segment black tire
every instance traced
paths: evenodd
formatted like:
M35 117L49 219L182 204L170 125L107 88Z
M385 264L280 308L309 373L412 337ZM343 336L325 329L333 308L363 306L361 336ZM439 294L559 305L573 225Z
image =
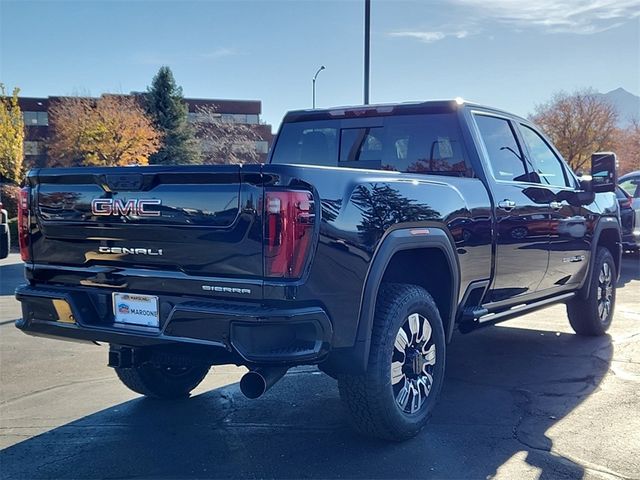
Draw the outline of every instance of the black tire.
M135 392L154 398L173 399L188 397L190 392L204 379L209 370L210 366L175 367L144 364L133 368L115 368L117 375L124 385Z
M428 422L442 387L445 367L445 338L443 325L437 306L427 290L417 286L404 284L383 284L380 289L375 313L367 372L362 375L338 375L339 394L350 415L351 422L357 431L365 435L395 441L401 441L415 436ZM412 339L408 338L411 330L409 317L417 318L412 314L418 314L418 320L422 325L417 328L420 333L411 338L430 336L411 358ZM396 346L397 337L401 336L400 329L404 329L407 340L404 357ZM419 405L413 413L406 411L407 406L413 410L415 400ZM411 385L418 387L414 394L407 387ZM425 319L431 328L430 333L424 324ZM423 356L416 363L416 356ZM431 377L429 389L423 381L429 383ZM392 363L397 366L392 372ZM397 381L392 383L392 374ZM400 406L403 398L405 407ZM415 371L423 372L416 376ZM428 346L429 352L423 352ZM403 368L397 368L398 362ZM405 400L403 393L407 389Z
M590 281L589 294L586 299L576 297L567 303L567 312L571 326L576 334L587 336L603 336L610 326L613 318L615 306L617 273L615 263L612 255L606 247L598 247L594 258L593 271Z

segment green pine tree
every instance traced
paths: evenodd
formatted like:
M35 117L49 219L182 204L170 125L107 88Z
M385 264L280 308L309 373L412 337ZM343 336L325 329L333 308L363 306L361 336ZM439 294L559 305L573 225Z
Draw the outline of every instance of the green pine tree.
M188 109L182 94L182 88L177 85L170 67L162 66L154 77L145 97L146 110L153 120L156 127L163 135L163 144L159 151L149 157L149 164L196 164L201 163L200 154L193 127L188 123Z

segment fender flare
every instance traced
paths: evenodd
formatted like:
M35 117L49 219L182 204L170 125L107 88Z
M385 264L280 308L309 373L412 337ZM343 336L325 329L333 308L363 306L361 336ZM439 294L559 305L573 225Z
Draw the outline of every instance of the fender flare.
M593 260L595 258L601 234L605 230L616 230L617 244L621 245L620 227L617 218L613 217L602 217L595 226L593 237L590 248L590 258L588 270L580 286L579 295L584 299L588 298L590 291L591 280L593 273L594 264ZM619 248L617 261L617 265L621 265L622 248ZM618 270L617 275L619 279L620 273ZM615 252L610 253L615 256Z
M452 282L450 295L451 309L445 334L448 342L453 332L458 306L460 283L460 269L453 241L446 230L441 227L434 227L428 226L429 235L418 235L412 234L412 228L404 228L394 230L384 237L373 257L367 274L361 299L356 340L353 350L354 370L362 372L366 371L368 361L376 301L380 285L384 274L394 254L400 251L427 248L435 248L441 251L447 260L451 274Z

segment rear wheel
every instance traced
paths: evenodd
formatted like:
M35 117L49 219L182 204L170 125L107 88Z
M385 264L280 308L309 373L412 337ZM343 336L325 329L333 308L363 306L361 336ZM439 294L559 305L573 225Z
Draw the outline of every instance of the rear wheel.
M124 385L136 392L150 397L171 399L188 397L190 392L199 385L209 371L210 366L169 366L150 364L144 364L138 367L128 368L115 368L117 375Z
M445 339L443 325L436 304L427 291L418 286L402 284L384 284L380 290L375 314L367 373L360 375L340 375L338 379L340 395L350 414L352 424L361 433L380 438L398 441L413 437L422 429L429 419L438 398L444 377L445 359Z
M567 303L567 311L570 323L574 331L579 335L592 336L599 336L604 335L610 326L613 319L616 295L616 269L613 257L607 248L599 247L595 256L589 294L586 300L582 298L575 298Z

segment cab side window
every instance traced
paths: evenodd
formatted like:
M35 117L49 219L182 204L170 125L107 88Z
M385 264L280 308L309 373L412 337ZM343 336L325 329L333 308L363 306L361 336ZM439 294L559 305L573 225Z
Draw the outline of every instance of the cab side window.
M527 126L521 124L521 131L524 142L529 153L530 159L539 179L539 183L552 186L569 186L567 175L561 161L538 132Z
M506 119L502 118L479 114L474 114L475 120L477 125L483 142L488 155L493 175L496 180L510 181L529 181L526 165L525 158L519 145L510 122Z

